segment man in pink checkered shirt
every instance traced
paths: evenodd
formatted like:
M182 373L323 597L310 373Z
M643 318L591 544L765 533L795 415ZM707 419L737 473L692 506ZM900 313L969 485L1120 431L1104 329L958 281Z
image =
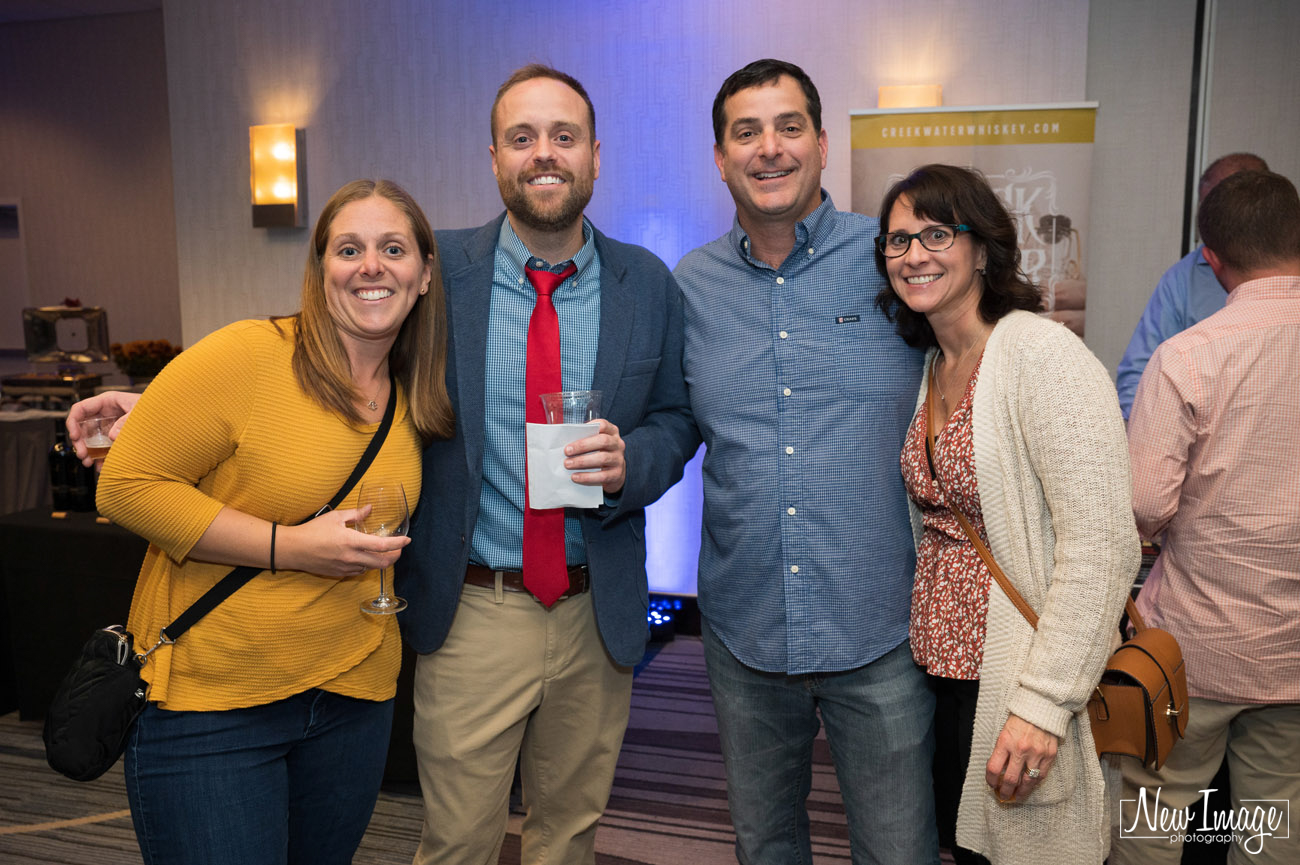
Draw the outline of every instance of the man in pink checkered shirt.
M1249 170L1225 179L1203 200L1197 220L1207 259L1228 295L1226 308L1161 344L1142 375L1129 421L1135 517L1144 537L1164 537L1162 552L1138 600L1148 622L1172 632L1183 649L1191 698L1187 734L1158 773L1125 759L1123 803L1111 864L1179 862L1184 838L1193 843L1210 835L1233 837L1229 862L1276 863L1300 861L1300 197L1286 177ZM1185 825L1186 807L1202 800L1225 755L1229 763L1232 815L1208 813Z

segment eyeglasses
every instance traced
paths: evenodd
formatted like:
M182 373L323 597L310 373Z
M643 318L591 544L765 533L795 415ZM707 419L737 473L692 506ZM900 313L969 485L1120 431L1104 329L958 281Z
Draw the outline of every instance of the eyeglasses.
M910 247L913 239L918 240L925 249L935 253L952 247L958 233L971 231L970 227L964 224L941 224L929 226L921 231L914 233L892 232L877 237L875 242L879 252L887 258L895 258L906 254Z

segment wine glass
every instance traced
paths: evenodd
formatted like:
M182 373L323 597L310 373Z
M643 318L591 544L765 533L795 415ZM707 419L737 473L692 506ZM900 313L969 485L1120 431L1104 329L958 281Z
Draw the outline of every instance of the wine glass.
M358 507L372 506L369 515L353 524L359 531L376 536L401 536L407 534L409 523L409 509L406 494L401 483L393 480L380 479L364 482L359 486ZM362 602L361 611L372 614L393 614L407 607L405 599L389 595L386 587L385 568L380 568L381 580L379 597Z

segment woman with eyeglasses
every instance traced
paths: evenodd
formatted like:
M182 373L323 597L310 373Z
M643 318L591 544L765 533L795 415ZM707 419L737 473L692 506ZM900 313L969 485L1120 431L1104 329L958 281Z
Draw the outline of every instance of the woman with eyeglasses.
M1039 315L1040 292L1020 270L1016 226L985 178L973 170L938 164L923 166L892 186L883 199L876 262L887 282L877 301L909 345L928 349L926 371L900 462L910 497L918 552L910 631L911 648L936 694L936 792L941 838L960 863L1101 863L1108 852L1114 771L1096 755L1085 706L1112 648L1124 600L1138 568L1141 550L1132 515L1127 444L1114 388L1103 366L1070 330ZM1040 617L1036 631L996 583L956 515L963 514L1017 590Z

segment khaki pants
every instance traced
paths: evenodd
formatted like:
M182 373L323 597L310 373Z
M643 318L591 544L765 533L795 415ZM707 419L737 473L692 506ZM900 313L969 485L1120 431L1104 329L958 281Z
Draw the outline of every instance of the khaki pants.
M1176 745L1165 765L1156 773L1125 757L1122 761L1124 782L1119 826L1115 828L1109 865L1177 865L1181 860L1183 840L1170 840L1171 834L1235 834L1228 858L1229 865L1293 865L1300 860L1300 704L1232 704L1191 697L1186 738ZM1201 829L1214 826L1215 814L1203 816L1185 829L1168 830L1186 807L1202 799L1227 753L1233 815L1240 822L1244 809L1248 819L1260 820L1263 832L1271 830L1265 821L1271 807L1279 822L1271 837L1254 837L1261 829ZM1159 809L1155 807L1154 794L1160 789Z
M528 594L465 586L451 631L442 648L418 658L415 674L414 741L425 808L423 834L414 865L496 865L506 828L509 794L517 757L520 761L526 812L522 833L523 865L593 865L596 824L605 809L629 713L632 669L615 665L606 653L597 628L589 592L560 601L548 610Z

